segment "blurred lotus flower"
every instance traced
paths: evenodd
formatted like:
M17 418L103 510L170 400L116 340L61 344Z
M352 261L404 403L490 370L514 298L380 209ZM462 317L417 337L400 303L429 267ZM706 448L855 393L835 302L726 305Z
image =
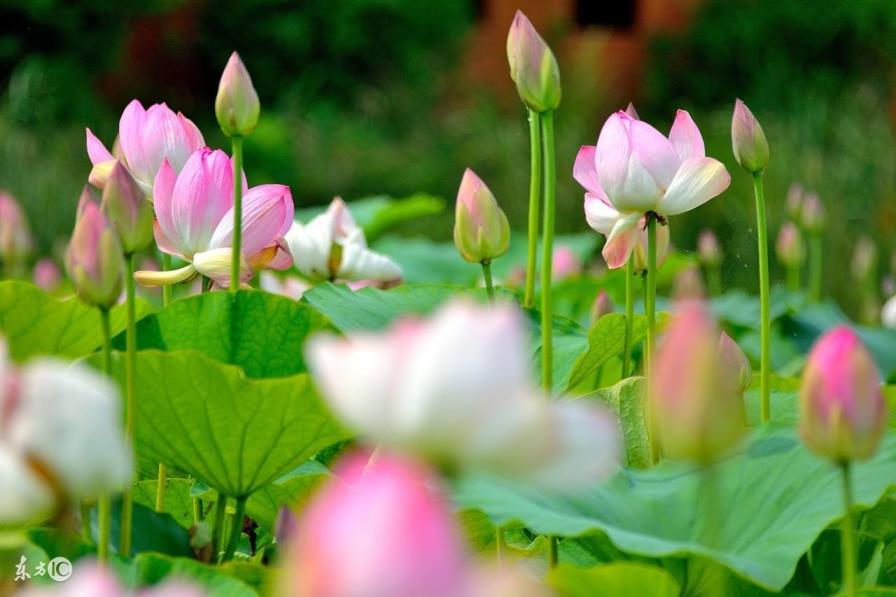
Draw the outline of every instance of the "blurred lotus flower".
M886 274L888 275L883 276L881 282L881 291L884 296L893 296L896 292L896 277L890 274Z
M291 595L298 597L456 597L468 594L469 575L465 550L449 506L433 488L436 478L415 463L390 455L382 455L372 463L364 454L355 454L342 461L336 471L337 476L320 491L305 511L292 552L289 566Z
M48 487L38 472L32 469L21 454L0 443L0 486L4 487L0 495L0 525L18 525L35 522L42 516L52 511L55 497L52 488Z
M275 524L274 533L275 539L278 544L285 544L289 542L296 536L298 528L298 520L294 512L289 507L283 506L279 509Z
M510 240L510 229L508 220L489 188L471 169L466 168L457 194L454 234L455 245L463 258L469 262L476 263L489 262L507 252Z
M109 567L104 567L82 559L73 568L71 577L64 582L55 582L51 584L34 583L27 586L24 591L18 593L19 597L86 597L90 596L117 597L204 597L206 592L190 582L169 577L162 582L136 592L122 586L118 578Z
M585 402L550 401L536 389L530 377L525 327L518 311L508 304L485 308L459 300L442 307L430 321L402 320L384 334L356 334L344 339L320 334L309 342L307 352L311 372L335 413L369 440L392 449L408 451L453 469L464 467L520 478L548 489L562 490L593 483L615 470L619 456L618 421L602 410Z
M802 203L805 191L799 183L794 182L790 186L787 193L785 204L787 215L794 220L799 220L802 208Z
M741 100L737 98L733 112L731 129L732 147L735 158L742 168L751 173L758 173L765 169L769 160L769 147L763 129L758 121L749 109Z
M562 93L560 81L559 69L555 56L529 20L521 11L517 10L507 38L507 52L511 77L515 84L520 98L526 106L536 112L544 112L556 109L560 103Z
M259 119L260 107L259 99L248 72L240 58L237 52L233 52L226 65L221 77L215 103L215 115L222 130L227 137L240 136L247 136L253 131Z
M273 294L278 294L294 300L300 300L304 294L311 286L306 282L294 276L290 276L282 277L269 271L264 271L260 273L260 288Z
M884 327L892 329L896 329L896 296L891 296L884 304L881 313L881 321Z
M781 264L790 267L796 267L802 264L805 259L805 249L802 237L796 225L791 222L785 222L780 229L776 244L776 250L778 259Z
M856 280L863 281L869 279L874 275L878 257L877 247L872 239L867 236L862 236L856 242L854 251L851 262L851 273Z
M823 230L825 223L825 212L824 207L818 195L814 191L806 194L803 198L801 214L801 224L809 233L819 233Z
M701 300L705 298L706 294L702 275L700 269L695 266L685 268L678 273L674 279L672 296L676 301L697 300Z
M160 169L153 190L156 215L155 238L160 250L190 262L186 267L165 272L138 271L136 275L137 281L146 286L168 285L187 280L199 273L215 281L219 286L228 287L230 283L231 249L233 226L233 173L231 160L223 151L205 148L195 151L178 176L166 160ZM289 266L290 256L286 250L284 236L292 222L294 209L289 187L269 183L248 189L244 179L242 223L242 256L241 279L248 280L254 271L262 267L284 269Z
M130 254L147 248L153 239L153 211L143 192L136 181L121 162L116 160L102 193L102 210L118 232L124 253Z
M552 263L552 277L554 281L562 280L579 274L583 268L576 254L568 247L560 245L554 248Z
M705 229L700 232L698 237L697 250L699 261L706 266L717 266L721 264L722 258L722 252L716 236L712 230Z
M33 269L33 281L35 285L47 292L53 292L59 285L61 281L61 273L59 268L54 261L48 258L41 258L36 263Z
M78 295L85 303L107 309L116 303L122 291L124 271L123 255L121 245L117 234L100 209L93 191L88 187L84 187L78 206L78 214L66 256L66 269Z
M315 217L306 226L296 221L285 236L296 267L301 275L313 280L319 279L353 281L367 280L390 281L400 278L401 270L390 258L368 249L363 230L356 224L347 205L337 196L325 212Z
M17 263L31 251L32 245L32 240L27 220L20 206L10 193L0 190L0 261L7 263Z
M689 301L681 304L661 343L649 373L654 377L649 398L651 418L659 434L661 444L667 456L709 463L723 455L737 444L746 430L741 396L732 389L732 371L719 350L720 334L715 323L702 304L696 301Z
M800 396L801 400L800 433L807 446L818 455L838 463L869 458L873 455L886 428L887 412L877 369L870 355L854 332L846 326L838 326L821 337L811 349L803 375Z
M613 312L613 304L606 290L601 289L598 293L592 306L591 313L591 321L594 322L601 318L604 315Z
M725 372L731 380L732 387L738 395L742 395L749 387L752 381L752 371L750 363L746 355L736 342L726 333L722 331L718 344L718 350Z
M528 570L524 564L508 565L500 565L494 566L481 566L475 570L471 584L470 597L552 597L555 593L538 580L539 574L533 570Z
M194 123L179 112L175 114L166 104L153 104L147 111L136 98L128 104L121 116L119 126L119 137L122 160L145 193L151 193L156 175L165 159L177 174L181 170L192 153L205 145L202 135ZM116 159L88 127L86 131L88 155L94 167L90 175L90 183L100 188L104 187Z

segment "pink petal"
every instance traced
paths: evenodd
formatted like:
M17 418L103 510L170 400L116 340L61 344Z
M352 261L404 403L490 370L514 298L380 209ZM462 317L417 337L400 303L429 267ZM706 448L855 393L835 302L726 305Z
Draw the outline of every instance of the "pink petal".
M188 255L211 248L212 237L219 224L230 212L233 204L232 171L232 160L222 151L203 148L192 154L178 177L172 193L172 218L176 234L168 237L177 238L184 253Z
M684 110L678 110L676 116L675 120L670 130L669 139L675 148L680 160L684 161L688 159L705 157L705 148L701 133L688 112Z
M293 222L294 208L291 194L288 187L283 185L269 184L250 188L243 198L242 227L242 241L241 252L245 255L253 255L273 244L288 231ZM210 243L211 247L232 246L233 216L231 209L224 216L215 230Z
M146 112L140 101L135 99L130 102L123 112L119 124L119 141L127 163L135 177L144 181L149 181L153 178L150 174L150 163L143 144L143 130L146 119Z
M163 237L169 240L169 245L174 251L162 250L172 254L181 252L176 241L179 238L172 214L172 195L177 176L169 163L165 159L155 179L153 189L153 205L156 215L158 228ZM157 241L160 235L156 233Z
M285 270L291 268L293 265L293 257L284 238L280 238L277 242L277 251L275 255L267 265L268 269Z
M115 159L113 155L109 152L102 142L93 134L90 128L86 128L86 146L87 152L92 164L97 165L101 163Z
M166 236L160 225L158 220L153 222L153 227L154 237L159 250L170 255L173 255L185 259L185 255L182 255L176 243Z
M609 235L603 249L602 254L609 268L614 269L621 267L627 262L638 239L638 223L641 218L640 214L628 214L618 220Z
M196 135L199 131L185 130L182 119L163 103L154 105L147 110L142 135L143 146L145 150L149 171L146 173L152 177L161 165L163 159L167 158L173 168L177 173L181 170L193 151L203 146L200 135L197 143Z
M628 131L632 119L623 112L617 112L610 116L602 128L596 145L595 166L601 188L611 197L616 198L625 189L631 150Z
M605 199L590 193L586 193L584 206L587 224L593 229L605 235L609 234L620 217L619 212Z
M631 151L643 165L660 187L667 188L673 179L681 161L671 141L649 124L639 120L631 120L631 125L629 131L630 137Z
M578 153L574 164L573 175L574 179L589 192L599 195L604 195L598 176L595 161L596 146L582 145Z
M722 193L730 184L730 175L722 163L712 158L705 157L686 160L676 174L674 179L658 206L658 210L661 214L669 216L681 214L695 208Z

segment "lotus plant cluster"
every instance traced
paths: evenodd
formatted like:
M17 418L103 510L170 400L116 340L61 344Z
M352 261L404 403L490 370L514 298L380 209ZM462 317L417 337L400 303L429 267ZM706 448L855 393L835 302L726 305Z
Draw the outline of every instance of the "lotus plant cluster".
M896 326L895 288L871 239L854 242L851 275L864 306L863 325L852 324L823 294L825 210L819 195L794 182L786 196L766 195L765 172L775 166L774 139L742 100L732 98L731 155L714 155L689 111L668 110L657 123L642 119L632 104L608 114L599 128L579 131L582 146L558 145L555 131L562 106L561 61L529 19L518 10L506 37L509 75L529 124L529 178L497 193L470 167L459 173L449 243L401 238L388 228L417 219L414 200L333 201L321 208L299 209L305 189L259 180L244 164L245 143L265 116L248 68L235 51L224 66L213 110L227 147L211 147L193 120L163 104L128 103L119 118L117 138L103 141L87 127L83 184L64 255L40 255L21 202L0 191L0 363L0 566L0 590L31 595L292 595L304 597L492 597L638 594L882 594L892 589L892 498L896 453L888 410L896 364L896 332L871 325ZM755 219L701 231L690 254L672 246L671 227L683 232L709 201L755 209ZM558 175L581 185L579 235L555 235ZM749 230L757 242L755 263L728 244L731 230ZM757 275L747 290L725 288L735 262ZM516 231L503 208L527 198L526 232ZM781 223L773 243L784 286L773 289L768 222ZM61 557L72 566L70 579L53 585ZM752 189L752 200L728 188L740 176ZM558 173L558 154L574 167ZM46 554L50 569L28 562Z

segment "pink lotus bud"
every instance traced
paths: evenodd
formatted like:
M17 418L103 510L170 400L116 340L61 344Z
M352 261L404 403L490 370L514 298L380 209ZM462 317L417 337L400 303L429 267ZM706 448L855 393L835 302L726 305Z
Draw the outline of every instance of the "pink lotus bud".
M600 319L603 315L613 312L614 308L611 300L606 290L601 289L598 293L592 306L591 313L591 321L595 322Z
M465 171L457 196L454 235L455 244L464 259L472 263L488 262L504 254L508 250L510 239L510 227L506 216L499 206L493 194L486 185L469 167Z
M749 109L741 100L737 98L732 119L732 127L731 131L733 152L738 163L747 171L751 173L758 173L765 169L769 160L769 147L762 127Z
M691 266L684 269L676 275L674 282L672 295L677 301L694 300L701 300L705 298L706 294L702 274L699 268L695 266Z
M124 253L130 254L147 248L153 239L153 212L145 195L135 180L120 161L115 162L102 193L102 209L118 232Z
M804 442L818 455L839 463L855 460L863 460L873 456L886 427L887 411L882 393L877 369L870 355L854 332L846 326L838 326L819 339L810 352L802 378L800 432Z
M799 220L802 207L802 203L805 192L802 186L798 183L794 182L790 186L787 193L785 204L787 216L795 220Z
M719 355L726 371L730 377L734 391L738 394L742 394L750 387L752 380L752 371L750 363L746 355L734 340L727 333L722 332L719 340L718 347Z
M507 52L511 77L516 85L519 96L526 106L537 112L546 112L558 108L561 98L561 89L559 69L555 56L529 20L521 11L517 10L507 38Z
M699 261L704 265L717 266L722 262L722 252L716 236L712 230L706 229L699 233L697 249Z
M305 511L292 552L290 578L291 595L298 597L356 597L360 595L399 597L453 597L466 594L469 581L465 550L448 505L433 488L436 479L417 464L391 455L382 455L373 463L366 455L356 454L341 463L336 472L338 478L331 481L320 491Z
M124 269L122 248L118 236L96 202L95 194L86 186L82 193L78 208L78 215L66 256L66 269L78 295L85 303L103 308L109 308L116 303L122 290Z
M41 258L35 265L33 271L33 281L35 285L47 292L52 292L58 287L61 280L61 274L59 268L54 261L48 258Z
M802 226L810 233L819 233L823 230L825 223L825 212L824 207L818 195L814 192L810 192L804 196L802 205L801 220Z
M796 225L791 222L785 222L782 226L779 233L776 244L776 249L778 260L782 265L790 267L796 267L803 263L805 256L805 249L802 237Z
M4 191L0 191L0 262L17 262L27 255L32 247L32 241L27 221L21 208L12 195Z
M573 251L569 247L563 246L558 246L554 249L552 261L552 278L555 282L579 274L582 269L580 261Z
M877 263L878 255L877 248L872 239L866 236L862 236L857 240L851 262L851 273L856 280L863 281L873 276Z
M638 113L633 104L630 101L625 111L626 115L627 114L634 119L639 120L640 118Z
M260 105L258 96L252 84L251 78L237 52L233 52L222 74L215 102L215 113L219 124L222 130L228 137L249 135L254 129L259 119Z
M702 463L712 462L736 445L745 431L741 396L733 390L729 369L719 353L719 329L701 302L691 301L682 304L667 331L652 364L652 380L649 401L651 420L655 422L663 450L671 458L692 459Z

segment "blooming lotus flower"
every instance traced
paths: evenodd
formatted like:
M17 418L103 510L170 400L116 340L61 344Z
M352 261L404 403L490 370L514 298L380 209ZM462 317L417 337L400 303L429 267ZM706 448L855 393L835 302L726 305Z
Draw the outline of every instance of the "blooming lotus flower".
M718 266L722 260L722 252L715 234L709 228L701 231L698 237L697 252L699 260L702 264L707 265Z
M0 261L11 263L17 262L29 253L32 247L32 241L27 220L20 206L11 194L0 190Z
M814 192L810 192L805 195L802 202L801 221L802 226L810 233L819 233L823 230L825 223L825 209L818 195Z
M237 52L233 52L230 57L221 77L215 103L215 115L222 130L227 137L238 136L245 136L251 133L257 124L260 111L260 105L258 96L252 84L251 78Z
M118 232L125 254L130 254L148 247L153 237L153 211L143 192L136 181L121 162L115 161L102 194L102 209Z
M145 193L150 193L157 173L166 159L176 173L181 170L192 153L205 145L202 135L194 123L179 112L175 114L166 104L155 104L146 109L136 98L123 111L119 125L119 139L123 162ZM89 180L91 184L103 188L116 159L88 127L86 131L88 155L93 165Z
M880 385L878 371L870 355L854 332L846 326L838 326L820 338L810 352L803 375L800 396L800 434L807 446L818 455L839 463L867 459L873 455L886 428L887 410Z
M489 262L507 252L510 240L510 227L506 216L499 206L494 196L488 187L471 169L466 168L457 196L454 241L461 255L466 261L474 263Z
M173 284L192 278L198 273L215 281L219 286L226 287L230 284L233 220L233 172L231 159L222 151L203 148L193 153L178 176L165 160L156 178L153 193L157 219L154 231L159 250L190 262L186 267L166 272L137 271L137 281L146 286ZM290 259L285 249L284 235L288 230L293 218L294 209L289 187L269 183L248 189L244 179L242 205L242 254L241 279L248 280L254 271L265 266L281 269L288 267Z
M791 267L799 266L805 259L805 249L802 237L796 225L791 222L786 222L780 229L776 244L776 251L779 262L783 265Z
M553 53L525 15L521 11L517 10L507 38L507 52L511 77L516 85L520 99L531 109L537 112L544 112L556 109L560 105L561 91L559 68Z
M649 403L651 418L655 423L661 444L666 454L673 458L690 459L705 463L711 462L732 448L744 434L746 426L740 393L734 392L732 370L719 351L720 337L718 328L702 304L696 301L683 303L671 323L652 363Z
M892 329L896 329L896 296L891 296L884 304L881 313L881 321L884 327Z
M75 226L66 255L66 268L78 295L85 303L103 308L109 308L117 302L123 287L124 266L122 249L117 234L100 209L93 192L89 187L85 187L80 198Z
M637 243L642 217L650 213L663 217L681 214L705 203L725 190L730 182L730 176L720 161L706 157L702 136L688 113L679 109L668 138L648 124L620 110L611 115L603 126L596 146L582 148L576 161L574 176L586 189L586 216L591 227L609 237L602 253L609 267L616 268L624 264Z
M35 285L47 292L52 292L59 286L61 279L61 274L59 268L54 261L48 258L41 258L36 263L33 270L33 281Z
M343 338L319 334L310 340L306 350L310 370L334 412L364 437L387 448L414 453L451 468L466 467L516 477L546 488L562 490L595 482L615 470L619 455L618 421L599 408L585 402L550 401L531 382L525 328L518 310L508 304L484 308L458 299L441 308L430 321L402 320L384 334L360 333Z
M357 281L363 280L392 281L401 277L401 270L390 258L368 249L363 231L355 222L347 205L338 196L331 203L327 210L314 218L306 226L296 221L285 236L296 267L301 274L310 279Z
M554 281L557 281L574 276L580 273L582 269L581 263L575 253L567 246L556 246L553 252L552 263L552 277Z
M769 147L761 125L749 109L741 100L737 99L733 113L731 131L733 152L736 160L745 170L751 173L758 173L765 169L769 160Z
M385 453L373 461L364 454L353 454L338 465L335 478L327 483L308 506L300 523L290 559L290 594L300 597L454 597L466 595L468 582L467 557L449 506L432 487L437 480L418 464Z

